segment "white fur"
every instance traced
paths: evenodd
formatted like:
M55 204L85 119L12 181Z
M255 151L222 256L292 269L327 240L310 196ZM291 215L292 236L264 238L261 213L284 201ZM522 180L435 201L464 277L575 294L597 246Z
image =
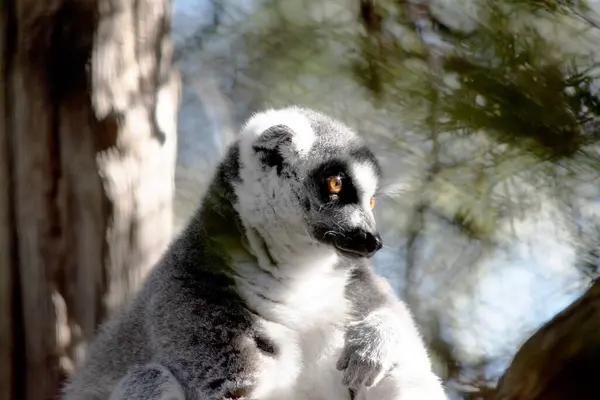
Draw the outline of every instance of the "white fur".
M292 140L295 150L301 155L306 155L310 150L316 138L315 134L311 126L310 120L301 113L294 107L279 109L270 109L253 115L243 127L241 133L241 139L240 146L242 150L249 150L252 146L250 144L256 140L263 132L272 127L278 125L284 125L290 128L294 133Z
M370 199L375 193L377 187L378 181L374 168L370 163L354 163L351 165L352 173L355 183L361 190L363 194L362 201L363 201L363 205L366 209L370 209Z
M238 265L238 270L241 276L238 282L238 289L249 305L265 318L263 325L269 335L278 345L280 352L277 360L265 358L257 398L264 400L294 399L298 400L321 399L345 399L348 393L342 382L341 372L336 370L335 365L344 344L343 327L347 321L349 306L344 296L344 287L347 279L346 272L333 270L336 255L332 252L329 257L325 256L320 260L307 258L309 265L279 266L281 282L268 273L260 273L252 264ZM261 298L261 293L278 303L272 303Z
M351 224L357 227L363 225L365 216L373 220L374 218L370 205L371 196L374 196L378 183L377 175L375 172L374 166L367 162L361 163L352 163L350 167L351 171L352 179L361 196L360 200L362 210L357 209L351 216Z
M281 124L288 126L293 132L293 145L298 157L308 153L315 140L315 134L311 127L310 121L293 107L288 109L270 110L254 115L243 128L240 139L240 176L242 183L235 188L239 201L236 205L236 211L241 215L246 216L248 225L254 227L262 227L265 234L274 233L292 235L287 238L281 237L275 242L297 243L297 240L305 236L305 232L293 232L289 231L290 222L298 221L297 226L301 226L299 208L291 195L293 185L299 183L287 180L283 181L277 178L276 171L272 170L267 175L263 172L253 150L253 145L265 131L274 126ZM286 220L286 227L281 226L274 220ZM264 221L271 221L269 226L264 225Z
M278 354L277 358L266 356L262 356L260 361L259 374L257 378L258 383L253 396L258 399L280 399L287 398L290 392L290 388L294 388L302 369L302 355L300 347L298 345L298 336L296 332L285 325L266 320L262 320L262 325L271 340L278 344Z

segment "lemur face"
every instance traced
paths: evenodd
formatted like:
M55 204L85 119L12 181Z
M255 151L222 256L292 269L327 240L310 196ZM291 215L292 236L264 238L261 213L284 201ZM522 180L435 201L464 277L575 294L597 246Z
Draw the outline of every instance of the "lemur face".
M374 196L378 180L377 170L372 161L373 157L369 150L363 147L352 151L339 152L337 156L331 157L312 169L305 179L306 194L305 209L306 221L310 226L313 237L319 241L334 246L340 253L352 257L370 257L382 248L382 242L377 230L372 210L375 204ZM368 155L367 159L362 158Z
M251 224L273 230L278 229L283 236L293 230L299 230L312 240L323 245L334 247L340 254L350 257L369 257L376 253L382 246L372 211L380 173L379 165L373 154L353 131L334 119L313 111L294 107L280 110L271 110L254 116L244 128L240 142L240 183L236 190L240 208Z

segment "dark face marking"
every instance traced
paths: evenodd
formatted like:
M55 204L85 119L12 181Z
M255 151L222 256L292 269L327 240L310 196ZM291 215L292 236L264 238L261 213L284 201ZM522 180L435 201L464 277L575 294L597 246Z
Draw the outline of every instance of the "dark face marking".
M273 357L277 356L279 352L277 347L275 343L267 336L261 333L257 332L254 335L254 340L256 345L259 350L268 355Z
M254 146L254 149L261 163L264 168L276 168L278 176L281 176L284 164L284 160L280 152L277 148L275 149L266 149Z
M291 145L291 140L293 133L287 125L276 125L263 132L260 139L253 147L254 150L264 169L265 168L276 168L277 173L280 177L285 164L285 160L281 152L282 146Z
M370 216L363 207L360 200L362 195L353 180L348 163L340 159L333 159L324 163L315 169L308 175L306 184L307 190L307 198L305 210L308 216L307 220L315 239L323 243L334 246L342 254L349 257L370 257L383 247L381 239ZM341 189L332 192L327 179L333 176L340 177ZM357 222L357 215L361 221Z
M355 186L349 173L349 169L346 163L340 160L332 160L323 164L312 172L312 177L313 183L316 187L318 191L320 199L323 203L331 206L343 204L359 204L359 195ZM337 193L331 193L328 186L328 177L338 176L341 180L341 190Z

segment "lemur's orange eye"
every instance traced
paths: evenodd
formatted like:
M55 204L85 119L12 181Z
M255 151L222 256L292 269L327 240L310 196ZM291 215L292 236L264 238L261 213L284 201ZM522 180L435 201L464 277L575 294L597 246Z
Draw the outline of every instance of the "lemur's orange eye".
M339 193L342 189L342 179L338 176L331 176L327 178L328 189L330 192L335 194Z
M372 197L370 199L370 208L373 209L375 205L375 199L376 198Z

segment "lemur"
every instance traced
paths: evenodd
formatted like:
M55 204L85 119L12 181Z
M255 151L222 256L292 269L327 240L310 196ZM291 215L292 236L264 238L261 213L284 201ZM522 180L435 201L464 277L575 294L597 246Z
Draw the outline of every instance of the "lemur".
M290 107L259 112L249 119L219 165L198 210L146 278L136 297L101 328L83 361L64 388L63 399L162 399L217 400L225 399L280 400L442 400L447 398L439 378L433 372L427 350L407 307L394 294L388 282L373 271L368 259L383 247L372 211L382 169L372 152L354 131L331 117L306 108Z

